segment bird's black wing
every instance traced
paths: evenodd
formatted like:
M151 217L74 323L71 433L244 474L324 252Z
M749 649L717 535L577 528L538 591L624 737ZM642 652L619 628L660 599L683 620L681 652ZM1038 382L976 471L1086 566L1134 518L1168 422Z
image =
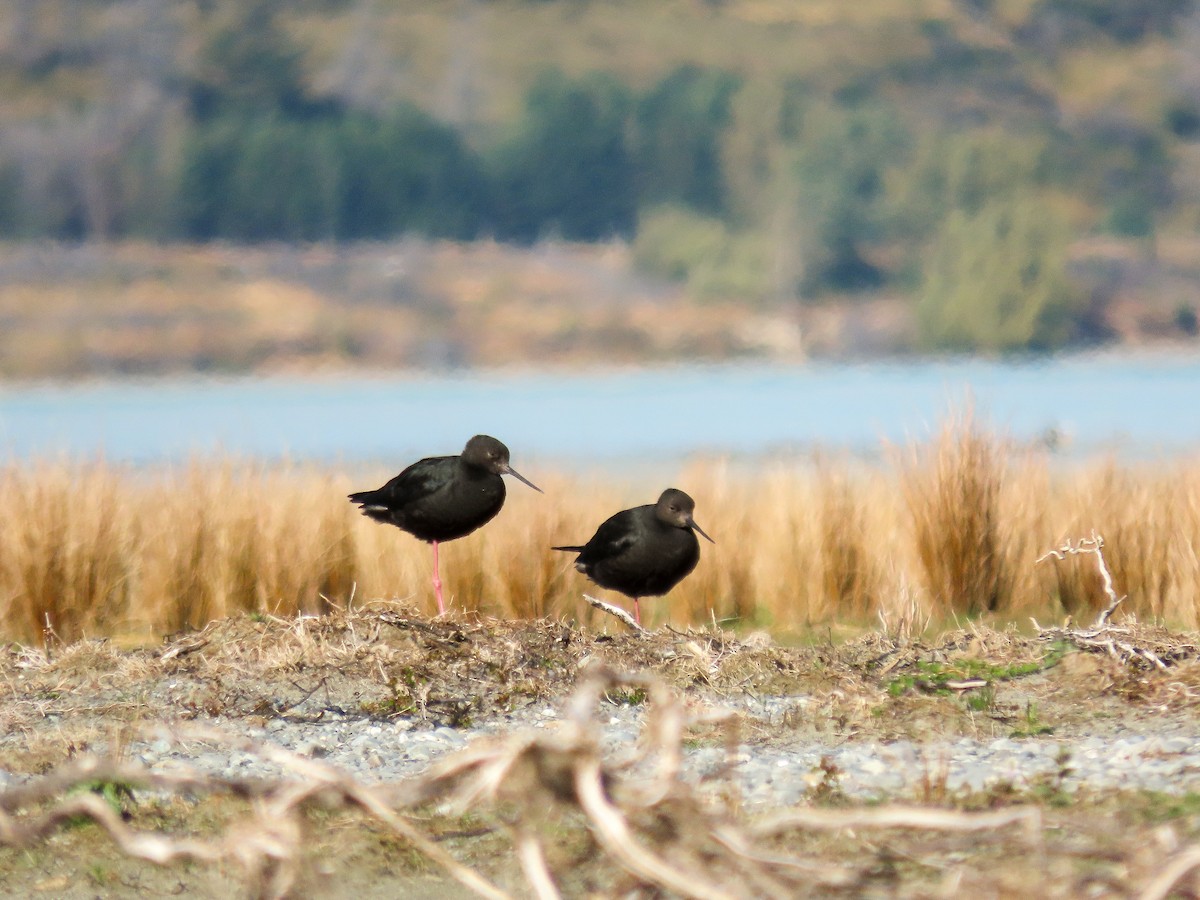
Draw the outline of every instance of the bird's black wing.
M612 516L601 525L595 534L582 549L577 562L585 565L619 556L638 541L637 519L634 510L626 510Z
M350 495L350 499L365 506L378 506L392 508L399 508L428 496L444 486L445 479L442 473L441 457L431 457L417 461L395 476L379 489Z
M417 461L390 480L381 490L387 495L399 497L409 502L432 494L445 486L447 482L444 458L432 457Z

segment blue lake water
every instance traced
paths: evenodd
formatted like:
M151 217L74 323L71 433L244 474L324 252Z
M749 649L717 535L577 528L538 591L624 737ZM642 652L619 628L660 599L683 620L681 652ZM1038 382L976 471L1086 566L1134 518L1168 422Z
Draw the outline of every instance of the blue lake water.
M152 462L216 453L267 458L406 462L423 455L457 452L470 434L491 433L510 445L518 469L527 460L550 461L569 469L609 463L668 463L692 454L752 455L823 448L871 456L887 441L923 439L970 399L980 421L1016 439L1032 441L1054 428L1068 439L1064 451L1073 456L1104 452L1143 458L1200 450L1200 360L1178 357L1082 356L1016 364L973 360L852 365L744 366L729 365L582 373L492 372L437 376L353 377L298 380L272 378L0 387L0 458L103 455L113 461Z

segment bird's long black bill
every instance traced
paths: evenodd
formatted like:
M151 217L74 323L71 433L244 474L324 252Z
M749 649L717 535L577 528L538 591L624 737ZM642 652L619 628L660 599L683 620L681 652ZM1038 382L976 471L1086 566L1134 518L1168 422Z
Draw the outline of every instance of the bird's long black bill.
M692 519L689 519L689 524L701 535L711 543L715 545L715 541L705 533L703 529Z
M505 473L511 475L523 483L537 491L543 493L542 489L538 487L515 470L510 466L505 466L503 470Z

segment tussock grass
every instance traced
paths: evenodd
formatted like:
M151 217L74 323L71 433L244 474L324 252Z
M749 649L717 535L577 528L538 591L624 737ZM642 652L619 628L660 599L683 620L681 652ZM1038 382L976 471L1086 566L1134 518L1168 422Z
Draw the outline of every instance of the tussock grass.
M900 462L900 486L910 521L921 577L935 610L943 614L960 612L969 615L995 611L1011 592L1011 565L1002 550L1000 503L1005 461L1003 445L979 432L969 416L963 420L947 422L938 438L929 445L911 449Z
M703 545L700 567L666 598L645 604L651 622L702 623L717 619L793 633L823 623L915 622L984 615L999 621L1067 615L1088 621L1103 599L1094 566L1085 557L1034 563L1048 548L1098 531L1118 592L1130 595L1122 611L1191 628L1200 626L1200 469L1195 459L1143 467L1104 461L1068 467L982 431L966 417L950 421L932 440L893 452L876 467L829 458L743 468L721 461L689 463L672 481L697 499L697 518L718 542ZM97 461L12 463L0 469L0 634L21 641L107 636L143 641L239 612L285 615L395 598L432 612L429 546L360 516L344 496L362 480L329 470L215 459L167 470L139 471ZM653 500L659 490L573 482L551 473L535 473L545 496L515 487L498 519L477 533L443 546L441 574L454 609L502 617L564 616L594 624L594 612L579 595L599 590L572 569L570 556L549 550L553 544L586 540L602 520L620 508Z

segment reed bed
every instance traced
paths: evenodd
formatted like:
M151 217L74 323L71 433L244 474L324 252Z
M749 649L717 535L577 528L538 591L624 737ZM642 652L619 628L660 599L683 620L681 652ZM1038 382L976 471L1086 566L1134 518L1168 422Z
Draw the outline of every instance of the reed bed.
M1047 549L1099 532L1125 613L1182 627L1200 628L1200 459L1131 466L1105 460L1068 465L980 430L969 418L951 421L929 442L892 450L877 466L831 457L775 462L748 468L718 460L689 463L671 481L697 499L697 517L718 543L703 546L700 566L666 598L644 604L650 622L683 625L717 620L793 633L823 625L983 616L994 622L1069 615L1086 620L1104 600L1094 565L1078 557L1034 563ZM391 472L356 473L230 460L208 460L173 469L137 470L99 461L11 463L0 469L0 635L21 642L103 636L141 642L238 612L287 615L401 598L433 612L429 547L393 528L367 521L344 495ZM514 486L498 519L473 535L443 546L442 577L455 610L505 617L565 616L588 623L597 615L580 597L597 591L552 544L584 541L604 518L623 507L655 500L658 488L583 482L534 471L545 496Z

